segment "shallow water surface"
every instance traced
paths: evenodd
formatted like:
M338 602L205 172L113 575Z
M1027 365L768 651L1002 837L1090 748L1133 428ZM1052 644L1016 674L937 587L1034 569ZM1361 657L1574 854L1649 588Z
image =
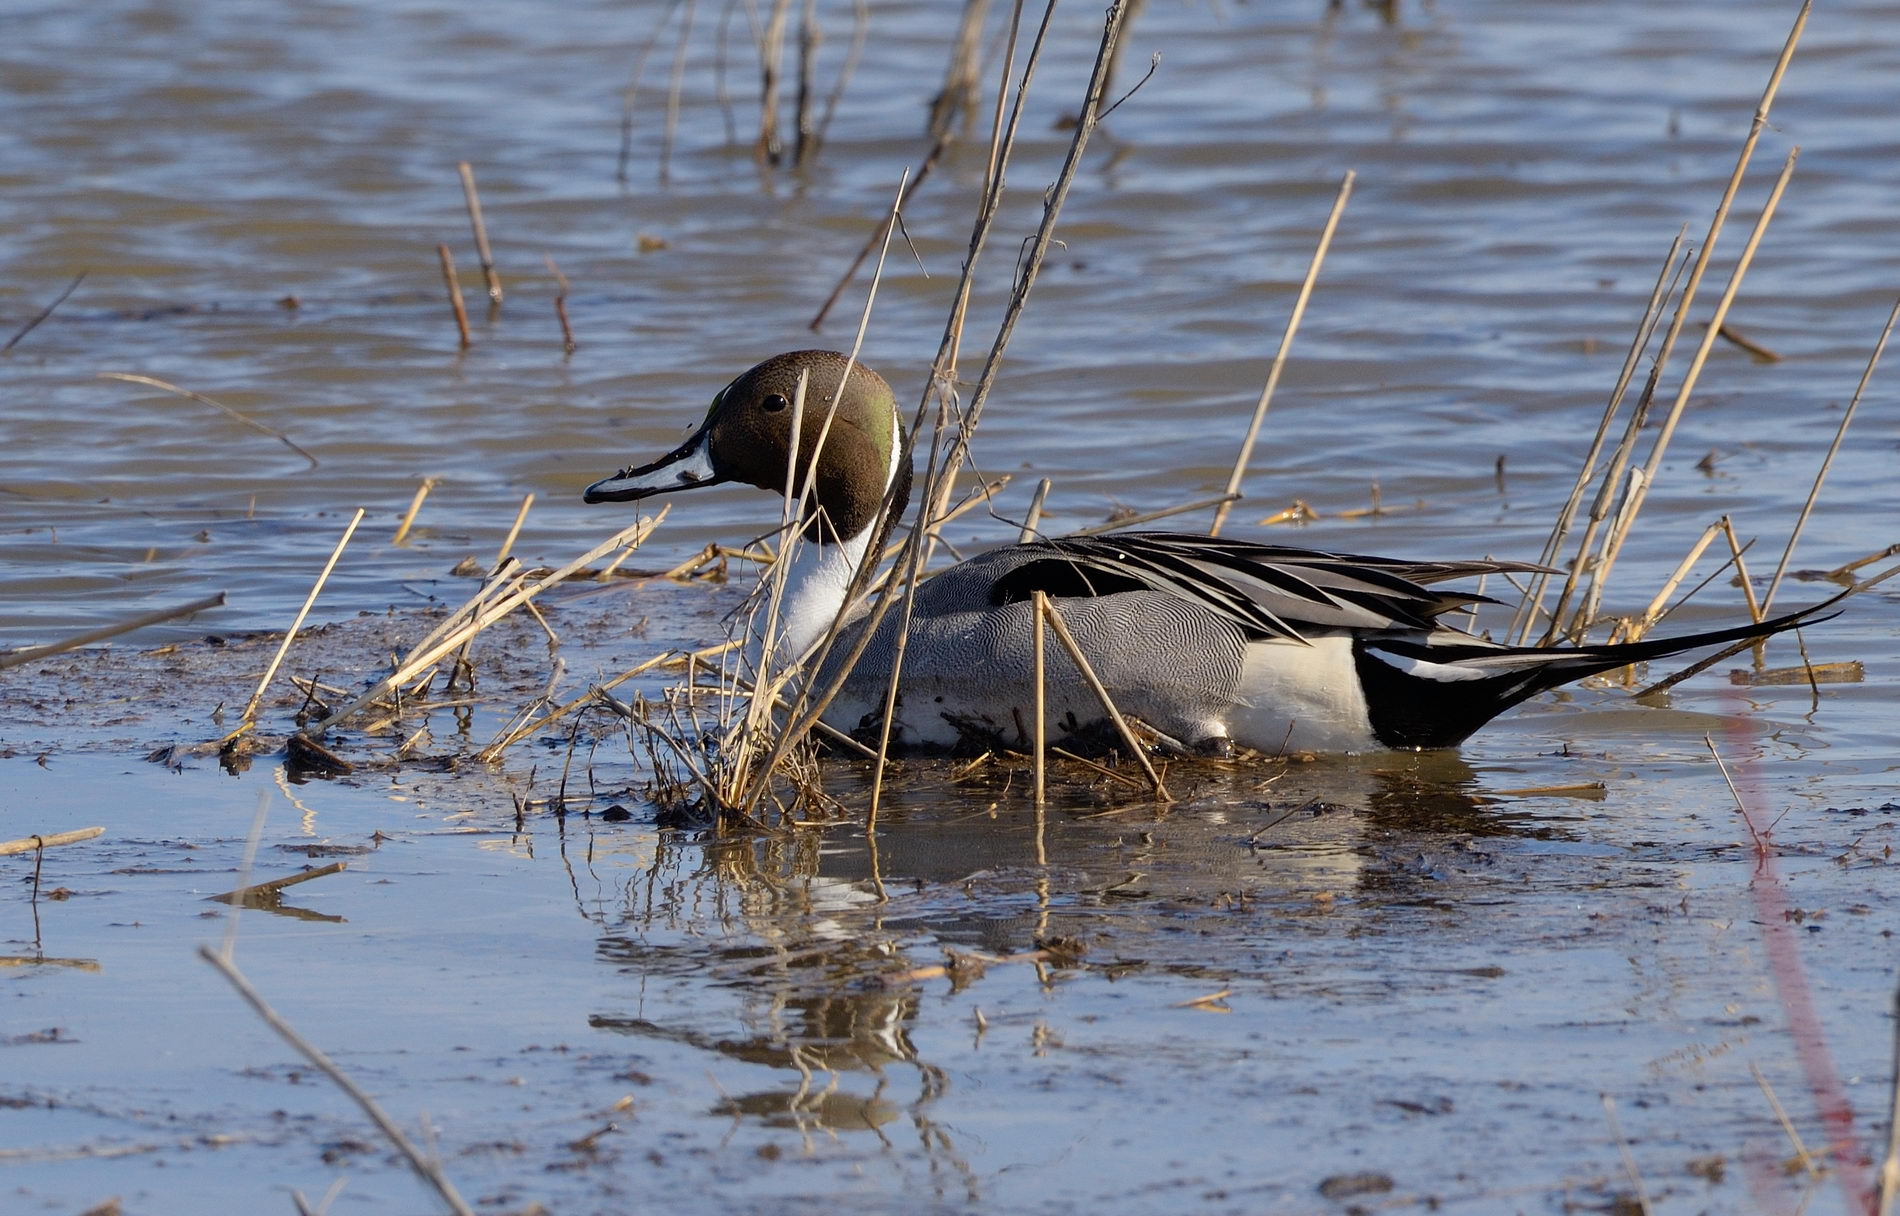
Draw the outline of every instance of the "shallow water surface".
M1863 662L1863 683L1742 687L1720 668L1644 705L1605 685L1538 699L1452 755L1176 768L1169 810L1077 768L1039 820L1018 763L900 765L874 836L858 825L868 775L837 759L826 786L853 815L785 838L739 839L655 823L642 755L602 721L518 748L494 768L467 760L550 682L548 643L532 623L495 630L475 653L481 697L341 737L355 774L297 785L269 755L238 776L144 757L223 734L355 506L369 510L285 672L353 688L474 586L450 569L491 559L528 492L523 560L565 562L632 517L578 503L585 483L670 447L733 373L781 348L850 344L862 283L816 338L805 325L918 158L959 4L880 0L822 153L803 171L759 167L745 5L112 1L11 7L1 19L1 329L11 336L84 270L82 285L0 363L0 645L32 644L224 589L226 608L0 675L0 839L100 824L99 840L0 861L0 1210L81 1212L116 1194L130 1213L284 1209L343 1180L331 1212L416 1212L430 1203L352 1106L270 1033L192 952L221 939L260 793L269 798L254 874L348 864L239 917L236 959L265 995L430 1147L477 1209L753 1211L1627 1211L1641 1188L1658 1211L1843 1210L1885 1128L1890 1061L1900 601L1882 587L1803 638L1814 662ZM1039 477L1056 531L1218 493L1340 175L1359 176L1229 530L1326 548L1428 557L1536 557L1678 225L1700 239L1794 9L1776 2L1420 5L1152 3L1130 32L1122 85L1162 63L1091 144L976 444L976 472L1014 480L950 530L960 548L1010 539ZM1731 515L1758 586L1773 567L1896 292L1898 9L1874 1L1822 6L1803 38L1684 341L1693 343L1785 154L1802 155L1730 320L1778 361L1718 343L1606 600L1639 611L1708 522ZM863 353L912 401L942 326L985 162L976 138L956 144L910 203ZM736 588L641 578L549 596L566 698L652 654L721 637ZM971 376L1068 137L1101 9L1058 9L964 347ZM1792 565L1825 572L1893 543L1894 392L1876 375ZM770 529L777 504L730 487L684 498L631 565L648 572ZM472 161L508 294L486 312L454 167ZM1719 577L1670 623L1687 630L1741 619L1741 591ZM461 351L441 288L435 245L455 248L475 329ZM819 82L829 88L851 43L850 5L823 2ZM100 373L148 375L221 402L307 448L317 463L197 401ZM1777 856L1764 870L1704 739L1720 748ZM627 182L615 181L621 90L657 33L635 108ZM679 117L663 182L666 83L687 11ZM1799 1172L1757 1069L1828 1173ZM562 353L549 255L567 277L576 351ZM304 697L280 676L264 724L280 737ZM394 526L424 477L440 478L403 545ZM1856 1117L1849 1130L1818 1113L1832 1076ZM1320 517L1298 528L1257 524L1298 498ZM1834 584L1797 578L1776 602L1806 604Z

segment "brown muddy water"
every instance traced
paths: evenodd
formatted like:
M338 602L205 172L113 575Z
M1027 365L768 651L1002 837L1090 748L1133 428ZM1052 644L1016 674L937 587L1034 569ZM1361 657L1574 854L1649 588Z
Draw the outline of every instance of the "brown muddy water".
M757 842L657 826L637 753L598 723L577 735L567 788L587 809L552 815L569 739L520 747L495 769L466 759L549 680L542 632L504 625L478 646L479 702L340 737L355 774L298 784L268 755L234 778L203 759L168 768L147 753L221 735L355 506L369 510L287 672L357 687L471 585L449 569L492 554L530 491L523 559L564 561L630 519L578 503L584 483L671 444L722 382L763 355L812 341L804 326L912 163L961 5L879 1L822 154L801 173L755 165L746 6L694 4L668 177L659 181L678 5L102 1L1 13L0 329L13 334L82 270L84 284L0 363L0 645L30 644L222 589L225 609L0 675L0 839L98 824L98 840L0 862L0 1211L292 1211L293 1189L338 1213L433 1210L357 1109L265 1029L194 951L221 939L260 793L269 797L255 874L348 863L238 920L237 959L263 993L424 1142L478 1210L895 1211L1851 1211L1886 1141L1895 951L1897 598L1882 588L1805 637L1815 662L1862 661L1863 683L1741 687L1718 667L1653 706L1592 686L1524 706L1457 753L1176 772L1184 800L1165 812L1074 771L1039 824L1015 765L905 764L874 840L850 825ZM1241 534L1418 557L1536 556L1676 227L1706 224L1794 7L1765 1L1344 5L1150 2L1131 29L1123 79L1163 62L1092 144L976 447L980 472L1014 474L997 514L1019 516L1037 477L1053 478L1052 529L1217 493L1340 174L1360 175L1235 517ZM1900 282L1900 7L1840 2L1815 13L1723 242L1702 315L1790 146L1801 162L1730 321L1780 361L1719 344L1608 598L1612 611L1638 610L1708 522L1732 514L1758 581L1772 567ZM957 146L906 212L918 259L891 258L864 357L915 399L965 243L983 156ZM568 694L659 650L717 639L737 588L638 579L551 596ZM1058 11L971 331L986 342L1009 266L1065 147L1101 12L1076 2ZM1826 571L1895 542L1895 395L1877 376L1793 564ZM474 163L508 296L459 352L433 252L447 242L477 284L454 164ZM774 503L724 489L681 502L633 564L653 570L770 527ZM307 447L318 465L199 403L101 373L149 375L226 403ZM628 182L615 182L621 89L668 13L636 107ZM1761 868L1703 738L1714 737L1773 844ZM851 5L823 0L819 79L828 88L851 42ZM1679 614L1683 628L1741 617L1741 590L1720 578ZM568 276L577 351L563 357L545 254ZM960 547L1012 538L1016 526L973 512L952 529ZM409 543L390 539L418 481L441 477ZM723 9L737 132L729 140L716 71ZM1321 518L1297 530L1254 524L1299 497ZM281 736L301 698L280 678L264 726ZM830 792L861 807L866 774L837 760ZM1801 1170L1760 1074L1822 1171ZM847 345L860 286L823 337ZM1807 603L1830 585L1797 580L1778 602ZM1823 1121L1830 1076L1853 1116Z

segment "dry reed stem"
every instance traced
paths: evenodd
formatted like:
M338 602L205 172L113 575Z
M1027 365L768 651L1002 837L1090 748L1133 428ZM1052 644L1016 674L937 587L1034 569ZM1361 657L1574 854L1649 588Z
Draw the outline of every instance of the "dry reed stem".
M1039 604L1040 612L1102 706L1135 760L1139 763L1150 782L1156 797L1165 802L1174 802L1132 729L1115 705L1109 692L1102 683L1068 629L1055 604L1044 595Z
M1276 351L1224 492L1228 496L1237 498L1260 431L1315 284L1344 209L1350 197L1356 174L1349 170L1342 180ZM1218 536L1231 509L1231 502L1223 502L1217 509L1209 530L1209 536Z
M503 288L491 249L471 164L465 160L458 163L458 171L464 191L466 206L489 300L497 308L503 303Z
M1830 446L1818 470L1812 486L1795 523L1762 602L1762 610L1765 614L1770 608L1791 560L1795 547L1813 509L1832 464L1844 440L1845 435L1900 315L1900 300L1896 302L1883 327L1848 406L1844 412Z
M1093 536L1111 532L1173 516L1231 504L1244 496L1236 493L1222 495L1116 519L1062 534L1066 538Z
M1722 520L1709 525L1669 577L1640 617L1633 623L1626 639L1632 641L1639 640L1661 617L1667 602L1722 529Z
M827 135L837 106L856 70L868 35L869 11L867 0L853 0L853 29L852 38L833 88L827 97L823 113L817 125L814 138L814 151L822 146Z
M894 221L891 213L886 213L863 243L819 309L808 323L808 328L815 332L821 329L830 312L872 252L882 244L887 245ZM929 149L913 173L908 176L908 185L899 201L898 208L899 213L937 164L947 145L945 141L938 141Z
M89 272L81 271L73 279L56 297L37 314L11 335L4 345L0 345L0 356L8 356L16 345L42 323L51 317L53 313L83 282Z
M1743 559L1744 547L1739 541L1729 516L1725 515L1718 521L1726 538L1737 573L1737 577L1753 620L1758 623L1765 619L1763 610L1756 596Z
M942 86L931 103L927 123L928 135L934 139L943 139L951 136L957 117L973 110L980 78L979 48L990 0L966 0Z
M782 145L778 131L779 98L785 30L792 0L774 0L759 46L761 72L760 127L754 150L755 161L777 165L782 157Z
M0 671L119 636L136 630L225 605L227 593L219 592L184 604L156 610L122 621L88 630L51 643L0 653Z
M199 956L219 971L264 1023L353 1100L374 1125L397 1148L415 1174L432 1189L455 1216L475 1216L444 1172L439 1162L426 1158L368 1093L361 1089L324 1053L307 1040L264 1000L227 954L202 945L198 949Z
M1052 480L1045 478L1040 480L1029 505L1018 539L1018 543L1029 543L1038 537L1042 513L1046 499L1052 487Z
M1783 362L1783 356L1742 334L1732 326L1725 324L1718 329L1718 336L1747 352L1761 362Z
M557 281L557 291L554 301L554 308L562 334L564 355L570 356L578 349L571 326L566 304L570 288L570 282L549 254L544 254L544 260L548 269Z
M940 518L933 522L933 533L939 535L943 527L980 506L990 503L999 492L1008 486L1013 479L1013 475L1006 474L979 485L962 501Z
M399 522L398 527L391 541L392 545L400 545L407 537L424 502L431 491L440 481L440 477L430 476L423 479Z
M251 729L258 706L319 594L365 514L364 509L359 507L318 576L242 713L239 727L227 738L233 738Z
M1058 746L1050 745L1047 750L1052 754L1080 765L1100 775L1138 791L1144 791L1148 788L1140 781L1105 765ZM1101 814L1112 814L1121 813L1129 808L1123 807L1097 813Z
M1034 802L1039 812L1045 803L1047 744L1046 721L1046 642L1045 638L1047 593L1037 589L1032 595L1034 708L1033 721Z
M670 183L670 164L676 137L687 52L696 4L694 0L687 0L676 45L669 81L660 163L658 175L660 184L664 186Z
M1781 199L1798 159L1800 148L1791 149L1737 261L1714 312L1712 320L1699 343L1670 408L1653 443L1629 510L1618 526L1595 573L1591 595L1592 606L1599 601L1603 587L1654 482L1660 474L1663 457L1700 376L1721 325L1736 296Z
M635 56L634 67L627 87L623 92L619 147L617 156L616 181L624 185L627 181L631 154L633 119L638 92L644 74L646 63L674 13L680 10L686 0L674 0L662 20L654 25L650 36Z
M1676 266L1678 276L1684 267L1676 262L1687 231L1686 222L1679 230L1659 268L1658 275L1589 448L1581 464L1571 490L1537 561L1546 567L1554 562L1591 481L1597 472L1597 463L1611 426L1635 372L1661 318L1671 282L1671 266ZM1536 571L1516 611L1507 636L1515 635L1516 644L1525 645L1535 625L1550 574Z
M18 839L0 842L0 856L9 856L86 841L102 835L106 830L102 827L90 827L55 833L40 834Z
M1626 1174L1634 1188L1638 1207L1643 1216L1650 1216L1653 1210L1645 1185L1616 1115L1614 1100L1608 1093L1600 1095L1608 1124L1610 1128Z
M318 459L285 434L260 422L212 398L156 378L139 374L114 372L99 372L97 377L151 386L214 408L232 420L256 432L276 439L305 459L313 469L320 466Z
M1861 683L1865 677L1865 665L1859 660L1847 660L1759 670L1753 672L1734 670L1729 673L1730 683L1753 686L1812 685L1823 683Z
M349 705L306 727L302 734L315 738L436 663L486 628L570 576L595 559L622 546L641 543L665 517L665 510L653 518L630 526L563 567L530 585L521 578L486 602L489 587L446 622L409 653L392 672L377 681ZM473 612L467 621L458 621L462 611Z
M535 494L531 492L525 495L511 526L493 562L493 568L497 569L507 559L520 532L535 498Z
M1225 1010L1224 999L1232 994L1231 986L1217 991L1183 1001L1171 1004L1169 1008L1204 1008L1215 1007Z
M465 350L470 347L471 341L468 317L452 254L446 244L438 244L437 250L442 273L458 332L460 347Z
M1768 1080L1756 1063L1751 1061L1749 1066L1753 1076L1795 1151L1797 1157L1810 1178L1818 1178L1823 1171L1813 1158L1779 1100Z
M205 898L209 902L217 902L250 906L255 899L274 895L286 888L318 878L341 872L347 868L347 863L342 860L333 863L264 882L242 886L234 890Z
M795 168L803 168L817 149L814 142L813 91L817 49L822 40L822 32L817 23L816 0L804 0L800 14L798 76L795 97L794 123L795 137L793 163Z

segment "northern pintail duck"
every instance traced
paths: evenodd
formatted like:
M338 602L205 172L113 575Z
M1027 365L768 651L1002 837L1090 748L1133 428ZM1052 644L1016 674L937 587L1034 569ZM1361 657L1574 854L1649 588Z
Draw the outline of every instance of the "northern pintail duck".
M1800 623L1805 613L1733 628L1633 643L1568 648L1503 646L1449 625L1444 614L1491 600L1472 593L1434 590L1443 581L1535 567L1492 561L1408 561L1171 532L1129 532L1005 545L930 576L917 589L891 739L911 749L1026 744L1033 697L1033 592L1048 594L1119 708L1182 746L1219 754L1238 744L1259 751L1351 752L1454 747L1498 714L1541 692L1601 672L1687 650L1768 635ZM776 650L803 656L828 632L863 564L876 561L911 492L912 462L896 398L883 378L859 363L851 367L816 469L801 551L784 590ZM589 485L585 502L616 502L735 481L784 494L798 376L808 373L796 477L805 477L848 361L835 351L797 351L767 359L717 393L700 428L669 454ZM855 734L876 733L902 614L886 614L825 717L830 725ZM1044 688L1052 735L1099 728L1103 711L1073 665L1051 645ZM868 611L860 602L831 654L847 655Z

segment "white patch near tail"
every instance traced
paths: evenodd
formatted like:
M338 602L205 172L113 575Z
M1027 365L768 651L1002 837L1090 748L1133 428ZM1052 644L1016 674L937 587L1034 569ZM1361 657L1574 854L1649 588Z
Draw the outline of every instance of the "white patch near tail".
M1281 751L1352 752L1383 750L1373 733L1349 635L1315 637L1306 645L1280 638L1248 644L1234 705L1225 717L1229 735L1236 743L1272 755Z

